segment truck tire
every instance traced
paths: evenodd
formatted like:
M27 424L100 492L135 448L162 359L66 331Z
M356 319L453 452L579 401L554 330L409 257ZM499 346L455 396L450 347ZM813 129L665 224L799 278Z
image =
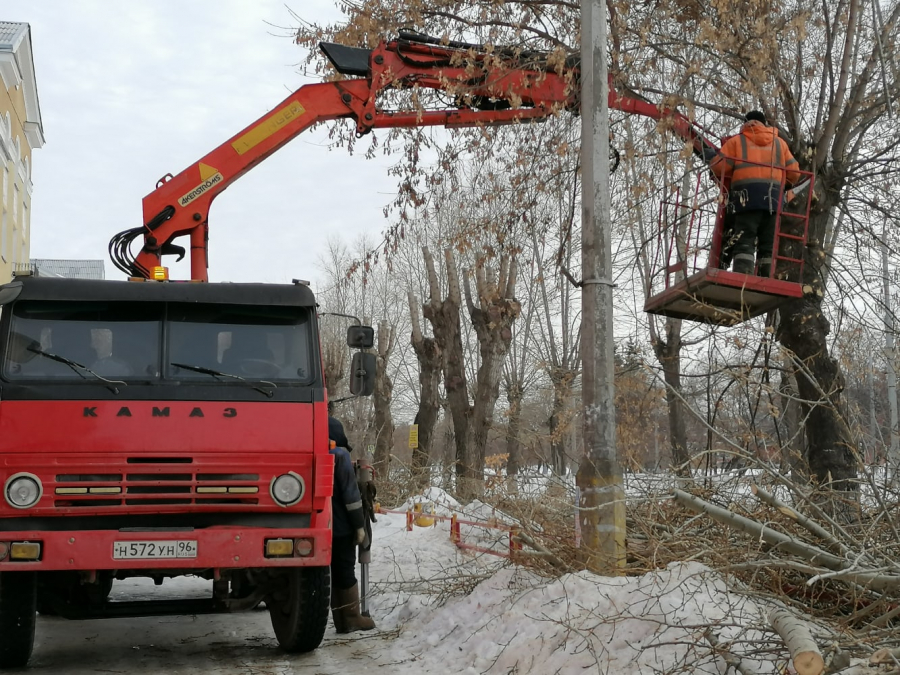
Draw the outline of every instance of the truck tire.
M36 617L36 572L1 572L0 577L0 669L23 667L27 664L33 649Z
M314 650L321 644L327 624L330 604L330 569L326 567L302 567L285 570L283 576L284 585L266 599L274 632L281 648L290 653L302 653Z

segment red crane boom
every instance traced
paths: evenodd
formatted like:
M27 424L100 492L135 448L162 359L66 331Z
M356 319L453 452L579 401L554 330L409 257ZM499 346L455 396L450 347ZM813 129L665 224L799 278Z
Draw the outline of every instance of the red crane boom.
M370 50L325 43L319 45L339 73L356 78L301 86L274 109L176 175L167 174L143 200L143 226L121 232L110 241L110 255L117 267L130 276L151 278L163 255L184 255L185 249L173 243L177 238L190 237L191 279L208 281L208 216L213 199L232 183L316 122L347 118L355 119L360 136L376 128L436 126L457 127L502 124L543 119L562 110L579 110L577 67L564 69L562 74L547 66L546 54L506 51L487 51L484 47L455 42L443 43L436 39L413 33L405 33ZM657 119L670 118L673 130L693 146L701 157L705 148L716 149L684 115L643 100L610 91L610 108ZM457 107L437 110L388 111L378 107L378 94L389 89L417 87L448 91L456 95ZM144 244L136 257L131 254L130 245L140 236Z

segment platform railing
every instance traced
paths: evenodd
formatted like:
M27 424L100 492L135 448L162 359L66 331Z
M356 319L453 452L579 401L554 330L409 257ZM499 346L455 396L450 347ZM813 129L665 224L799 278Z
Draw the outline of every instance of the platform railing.
M696 170L696 176L690 183L692 190L685 195L680 186L660 201L658 216L657 248L653 258L650 288L650 295L663 292L682 280L708 268L727 268L729 245L733 246L734 234L729 222L733 216L728 212L728 191L725 186L710 179L708 168ZM810 172L798 171L801 177L795 186L786 190L784 171L779 185L782 198L777 201L775 235L773 245L773 261L769 276L775 279L799 283L802 278L803 255L807 242L814 178ZM744 162L768 167L763 163ZM786 201L790 201L790 207L785 209Z

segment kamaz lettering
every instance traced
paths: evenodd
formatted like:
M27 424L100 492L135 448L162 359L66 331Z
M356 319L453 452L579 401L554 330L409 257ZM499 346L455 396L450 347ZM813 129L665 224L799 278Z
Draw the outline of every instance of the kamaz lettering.
M160 407L154 406L151 411L151 417L170 417L170 407ZM97 406L85 406L83 409L83 417L98 417ZM232 418L237 416L237 410L232 407L227 407L222 410L221 417ZM115 415L118 417L132 417L132 410L127 406L122 406ZM201 407L193 407L187 417L206 417Z

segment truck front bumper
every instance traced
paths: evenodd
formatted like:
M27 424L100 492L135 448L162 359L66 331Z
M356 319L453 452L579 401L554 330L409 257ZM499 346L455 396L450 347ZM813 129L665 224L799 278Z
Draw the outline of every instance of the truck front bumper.
M325 566L331 563L331 530L326 528L279 529L222 526L193 530L145 531L95 530L61 531L28 531L0 532L0 553L7 549L0 562L0 571L118 570L196 570L238 568ZM298 549L305 550L307 544L295 545L293 556L266 557L266 541L272 539L307 540L312 546L308 555L298 555ZM190 543L176 548L197 554L190 557L115 557L114 551L125 548L144 556L163 548L163 555L171 551L170 542L185 542ZM12 559L11 544L24 542L40 544L40 559L25 561ZM147 542L167 542L165 546L146 546ZM132 542L138 546L129 547Z

